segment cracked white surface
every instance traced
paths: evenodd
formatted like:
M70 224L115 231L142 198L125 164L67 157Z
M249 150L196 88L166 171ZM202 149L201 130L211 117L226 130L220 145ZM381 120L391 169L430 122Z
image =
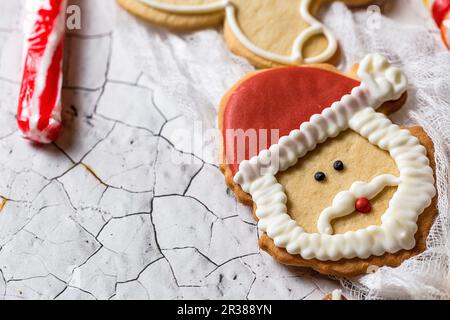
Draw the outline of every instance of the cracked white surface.
M231 76L190 74L193 83L163 86L130 63L129 54L116 35L111 14L116 8L114 0L85 0L71 1L82 6L82 29L68 34L67 41L64 88L64 129L56 144L44 147L36 147L23 140L16 131L15 114L20 76L21 20L21 1L0 0L0 155L0 297L6 299L209 299L217 298L234 299L319 299L337 287L336 283L281 266L257 247L257 229L248 208L239 205L226 187L213 157L206 159L184 141L174 140L172 132L180 128L190 128L195 120L201 120L207 128L215 126L215 117L199 119L190 111L200 102L213 114L223 92L217 90L207 93L197 92L195 84L205 85L219 81L223 90L228 87L246 71L239 66L222 72ZM205 37L216 53L204 59L205 65L213 65L216 58L232 59L216 30L207 30ZM189 52L188 60L195 59L197 47L180 41L171 53L178 64L166 67L173 73L185 62L185 52ZM181 104L175 97L186 92L195 98ZM111 10L100 10L106 2L110 3ZM182 165L175 164L187 158L193 161ZM158 59L153 56L150 51L148 59Z

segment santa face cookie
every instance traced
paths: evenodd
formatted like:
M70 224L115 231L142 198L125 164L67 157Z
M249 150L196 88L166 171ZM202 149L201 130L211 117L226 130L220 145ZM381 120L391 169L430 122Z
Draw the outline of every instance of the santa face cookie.
M419 127L403 129L391 122L385 115L398 109L406 99L407 78L399 69L392 67L384 57L374 54L366 57L359 66L358 81L326 66L292 67L274 69L251 74L238 83L223 99L219 121L223 135L222 168L228 184L240 201L252 207L263 233L259 245L282 263L313 268L321 273L348 276L365 273L377 266L396 266L406 259L424 250L426 237L436 212L435 201L433 146L425 132Z
M338 46L337 41L331 30L325 27L315 16L322 5L330 0L212 0L118 0L119 4L129 11L155 24L179 31L184 31L209 27L220 24L225 20L225 37L232 51L246 58L254 65L260 67L270 67L280 65L295 65L319 63L336 61ZM339 0L349 5L361 5L368 4L372 0Z

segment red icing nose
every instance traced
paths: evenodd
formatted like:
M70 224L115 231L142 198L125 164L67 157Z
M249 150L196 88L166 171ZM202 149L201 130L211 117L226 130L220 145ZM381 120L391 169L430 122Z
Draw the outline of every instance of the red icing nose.
M372 209L371 203L370 202L367 198L363 197L359 198L358 198L355 203L355 209L359 212L365 214L370 213Z

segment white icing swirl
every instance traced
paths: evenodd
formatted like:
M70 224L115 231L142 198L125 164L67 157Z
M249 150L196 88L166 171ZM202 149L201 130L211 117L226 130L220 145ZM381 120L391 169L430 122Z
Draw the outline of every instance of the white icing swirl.
M379 256L387 252L394 253L402 249L409 250L415 246L415 234L417 230L417 218L430 204L435 195L434 178L425 149L408 130L402 130L384 115L375 111L383 102L397 99L405 92L407 85L406 77L400 70L389 65L384 57L374 54L366 57L360 67L359 74L363 82L342 99L301 125L299 130L293 130L288 136L281 138L279 142L248 161L242 161L234 179L244 191L250 193L255 204L260 229L273 239L276 246L286 249L288 253L301 255L304 259L313 259L338 261L343 258L357 258L365 259L372 255ZM381 226L370 226L366 228L335 235L313 233L306 233L287 213L287 196L275 177L278 172L286 170L295 165L300 158L330 137L334 137L347 128L350 128L381 149L388 151L399 169L400 177L385 177L381 178L385 184L398 184L398 188L381 219ZM376 180L371 188L365 191L369 196L378 191L380 181Z
M331 31L315 18L313 16L310 12L311 0L304 0L300 2L300 7L299 11L300 15L305 22L309 24L309 27L302 31L296 38L293 44L291 54L288 56L268 51L257 46L243 33L236 18L236 7L231 3L226 8L227 23L235 36L239 41L243 45L249 50L262 58L283 64L297 64L301 63L310 64L325 62L331 59L337 50L338 46L336 38ZM309 40L315 36L321 34L326 37L328 44L327 48L317 56L304 58L303 55L304 47Z
M376 100L372 103L382 103L386 101L399 99L406 90L408 83L407 79L403 72L400 69L392 67L385 56L378 54L373 54L365 57L360 63L358 71L358 76L360 80L371 88L371 97Z
M231 0L220 0L206 4L194 5L183 5L171 3L166 3L159 0L140 0L141 2L154 8L162 11L185 14L208 13L225 10L227 22L234 35L244 47L253 53L265 59L283 64L300 64L298 63L311 64L325 62L331 59L336 52L338 47L336 38L331 31L327 28L310 13L310 9L312 0L301 0L299 11L300 16L309 26L298 35L294 41L290 55L284 55L266 50L254 44L244 33L241 29L237 20L236 7ZM327 48L316 56L304 58L303 55L304 48L307 42L316 35L322 35L326 37L328 43Z
M162 11L177 13L185 13L183 14L189 13L193 14L198 13L208 13L213 12L220 11L224 10L227 5L229 4L229 0L218 0L210 3L195 5L186 5L171 3L164 2L159 0L139 0L149 6Z

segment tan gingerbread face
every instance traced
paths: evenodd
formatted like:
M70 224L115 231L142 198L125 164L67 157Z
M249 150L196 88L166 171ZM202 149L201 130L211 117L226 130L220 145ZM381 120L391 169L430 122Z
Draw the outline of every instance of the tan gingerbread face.
M317 222L321 212L330 206L336 194L344 190L348 190L355 181L370 181L374 178L383 174L399 175L398 169L394 161L387 152L373 145L353 131L349 130L330 140L329 140L308 154L292 168L277 175L277 179L284 188L288 199L287 203L288 211L292 218L308 232L317 233ZM386 187L379 195L370 201L372 208L371 212L365 213L355 212L344 217L333 220L332 224L335 234L342 234L348 231L354 231L374 225L381 225L381 217L388 207L389 202L398 187ZM326 176L324 181L316 181L314 177L317 172L323 172ZM344 169L340 171L335 170L333 164L339 160L344 164Z
M246 58L257 67L269 67L279 65L297 65L314 63L337 62L338 44L331 30L327 28L315 17L321 6L332 1L328 0L226 0L117 0L121 5L131 12L155 24L179 31L185 31L204 28L219 24L225 19L225 37L232 51ZM368 4L372 0L339 0L347 4L358 6Z

